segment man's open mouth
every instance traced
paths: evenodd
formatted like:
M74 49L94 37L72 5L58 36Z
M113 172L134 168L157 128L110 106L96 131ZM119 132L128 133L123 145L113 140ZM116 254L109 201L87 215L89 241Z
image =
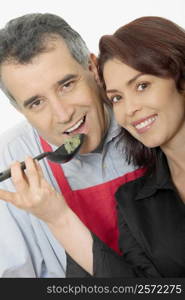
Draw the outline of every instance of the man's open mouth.
M73 133L77 130L80 129L85 122L86 116L85 116L81 119L71 127L64 131L63 133L65 134L69 134Z

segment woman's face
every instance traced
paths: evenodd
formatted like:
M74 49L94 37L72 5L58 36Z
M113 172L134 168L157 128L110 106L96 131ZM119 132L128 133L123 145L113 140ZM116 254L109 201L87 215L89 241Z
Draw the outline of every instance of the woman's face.
M138 140L148 147L164 146L168 143L177 139L178 141L178 136L185 133L185 96L176 89L175 81L170 78L166 79L155 76L142 73L130 67L117 59L113 59L106 62L104 68L103 72L108 99L113 103L113 108L117 122L134 136Z

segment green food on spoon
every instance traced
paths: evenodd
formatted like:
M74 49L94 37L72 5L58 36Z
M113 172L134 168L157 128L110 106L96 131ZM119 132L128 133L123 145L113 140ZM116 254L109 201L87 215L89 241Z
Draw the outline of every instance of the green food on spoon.
M80 134L78 134L70 138L65 141L64 146L68 154L72 153L80 144L81 142L80 138Z

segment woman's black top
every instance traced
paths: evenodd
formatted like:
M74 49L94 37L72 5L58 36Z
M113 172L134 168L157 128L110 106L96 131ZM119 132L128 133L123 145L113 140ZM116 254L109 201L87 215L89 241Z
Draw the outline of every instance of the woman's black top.
M131 277L174 277L185 277L185 206L180 198L171 178L165 155L160 151L156 165L156 170L150 175L146 175L134 181L127 183L120 187L116 193L119 229L120 234L119 245L123 255L119 256L110 249L101 241L97 237L92 234L93 238L93 255L94 277L122 277L126 278ZM90 275L68 256L67 271L67 277L85 277Z

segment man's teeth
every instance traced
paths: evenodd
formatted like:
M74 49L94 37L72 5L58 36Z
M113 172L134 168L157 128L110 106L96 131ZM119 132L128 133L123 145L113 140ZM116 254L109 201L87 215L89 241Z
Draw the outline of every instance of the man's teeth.
M146 120L145 121L140 123L135 126L137 128L135 129L140 129L145 127L149 125L154 121L156 120L156 117L151 117L153 118L150 118Z
M84 118L79 121L73 126L67 130L65 132L69 133L73 131L79 127L84 121Z

